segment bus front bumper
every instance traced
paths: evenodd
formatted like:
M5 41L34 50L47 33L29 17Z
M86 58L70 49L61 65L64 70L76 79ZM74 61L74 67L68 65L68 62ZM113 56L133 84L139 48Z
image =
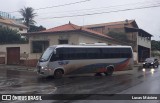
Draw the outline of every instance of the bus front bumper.
M53 74L51 69L46 69L48 68L41 69L43 68L39 67L37 69L37 74L41 76L47 77L48 76L52 76Z

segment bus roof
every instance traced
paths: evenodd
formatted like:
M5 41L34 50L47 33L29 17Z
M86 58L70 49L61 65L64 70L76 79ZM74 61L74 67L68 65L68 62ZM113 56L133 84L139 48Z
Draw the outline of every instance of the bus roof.
M80 47L81 48L88 48L92 47L97 48L104 48L105 46L105 48L109 47L114 48L131 48L131 46L119 46L121 45L115 46L101 45L54 45L49 47L60 48L66 47L67 49L67 47L74 48Z

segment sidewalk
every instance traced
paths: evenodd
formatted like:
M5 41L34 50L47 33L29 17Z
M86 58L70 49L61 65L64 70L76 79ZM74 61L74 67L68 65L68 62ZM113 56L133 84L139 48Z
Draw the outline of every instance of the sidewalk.
M12 65L0 64L0 69L5 69L3 68L13 70L17 70L20 71L18 70L23 71L36 71L36 67L29 67L16 65Z

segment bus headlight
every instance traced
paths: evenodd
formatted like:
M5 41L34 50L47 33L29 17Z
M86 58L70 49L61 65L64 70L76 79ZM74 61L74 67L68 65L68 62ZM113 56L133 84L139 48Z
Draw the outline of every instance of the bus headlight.
M46 70L48 70L48 66L44 67L42 65L41 69Z
M144 72L147 70L144 68L141 70Z
M153 72L156 70L152 68L150 71Z
M44 69L44 67L41 67L41 69Z

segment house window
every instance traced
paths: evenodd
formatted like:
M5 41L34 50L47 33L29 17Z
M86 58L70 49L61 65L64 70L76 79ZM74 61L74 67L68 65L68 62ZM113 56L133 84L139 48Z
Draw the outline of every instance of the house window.
M59 44L68 44L68 40L59 40Z
M23 31L23 28L19 28L20 31Z
M41 53L45 51L45 50L49 45L49 41L32 41L32 53Z

